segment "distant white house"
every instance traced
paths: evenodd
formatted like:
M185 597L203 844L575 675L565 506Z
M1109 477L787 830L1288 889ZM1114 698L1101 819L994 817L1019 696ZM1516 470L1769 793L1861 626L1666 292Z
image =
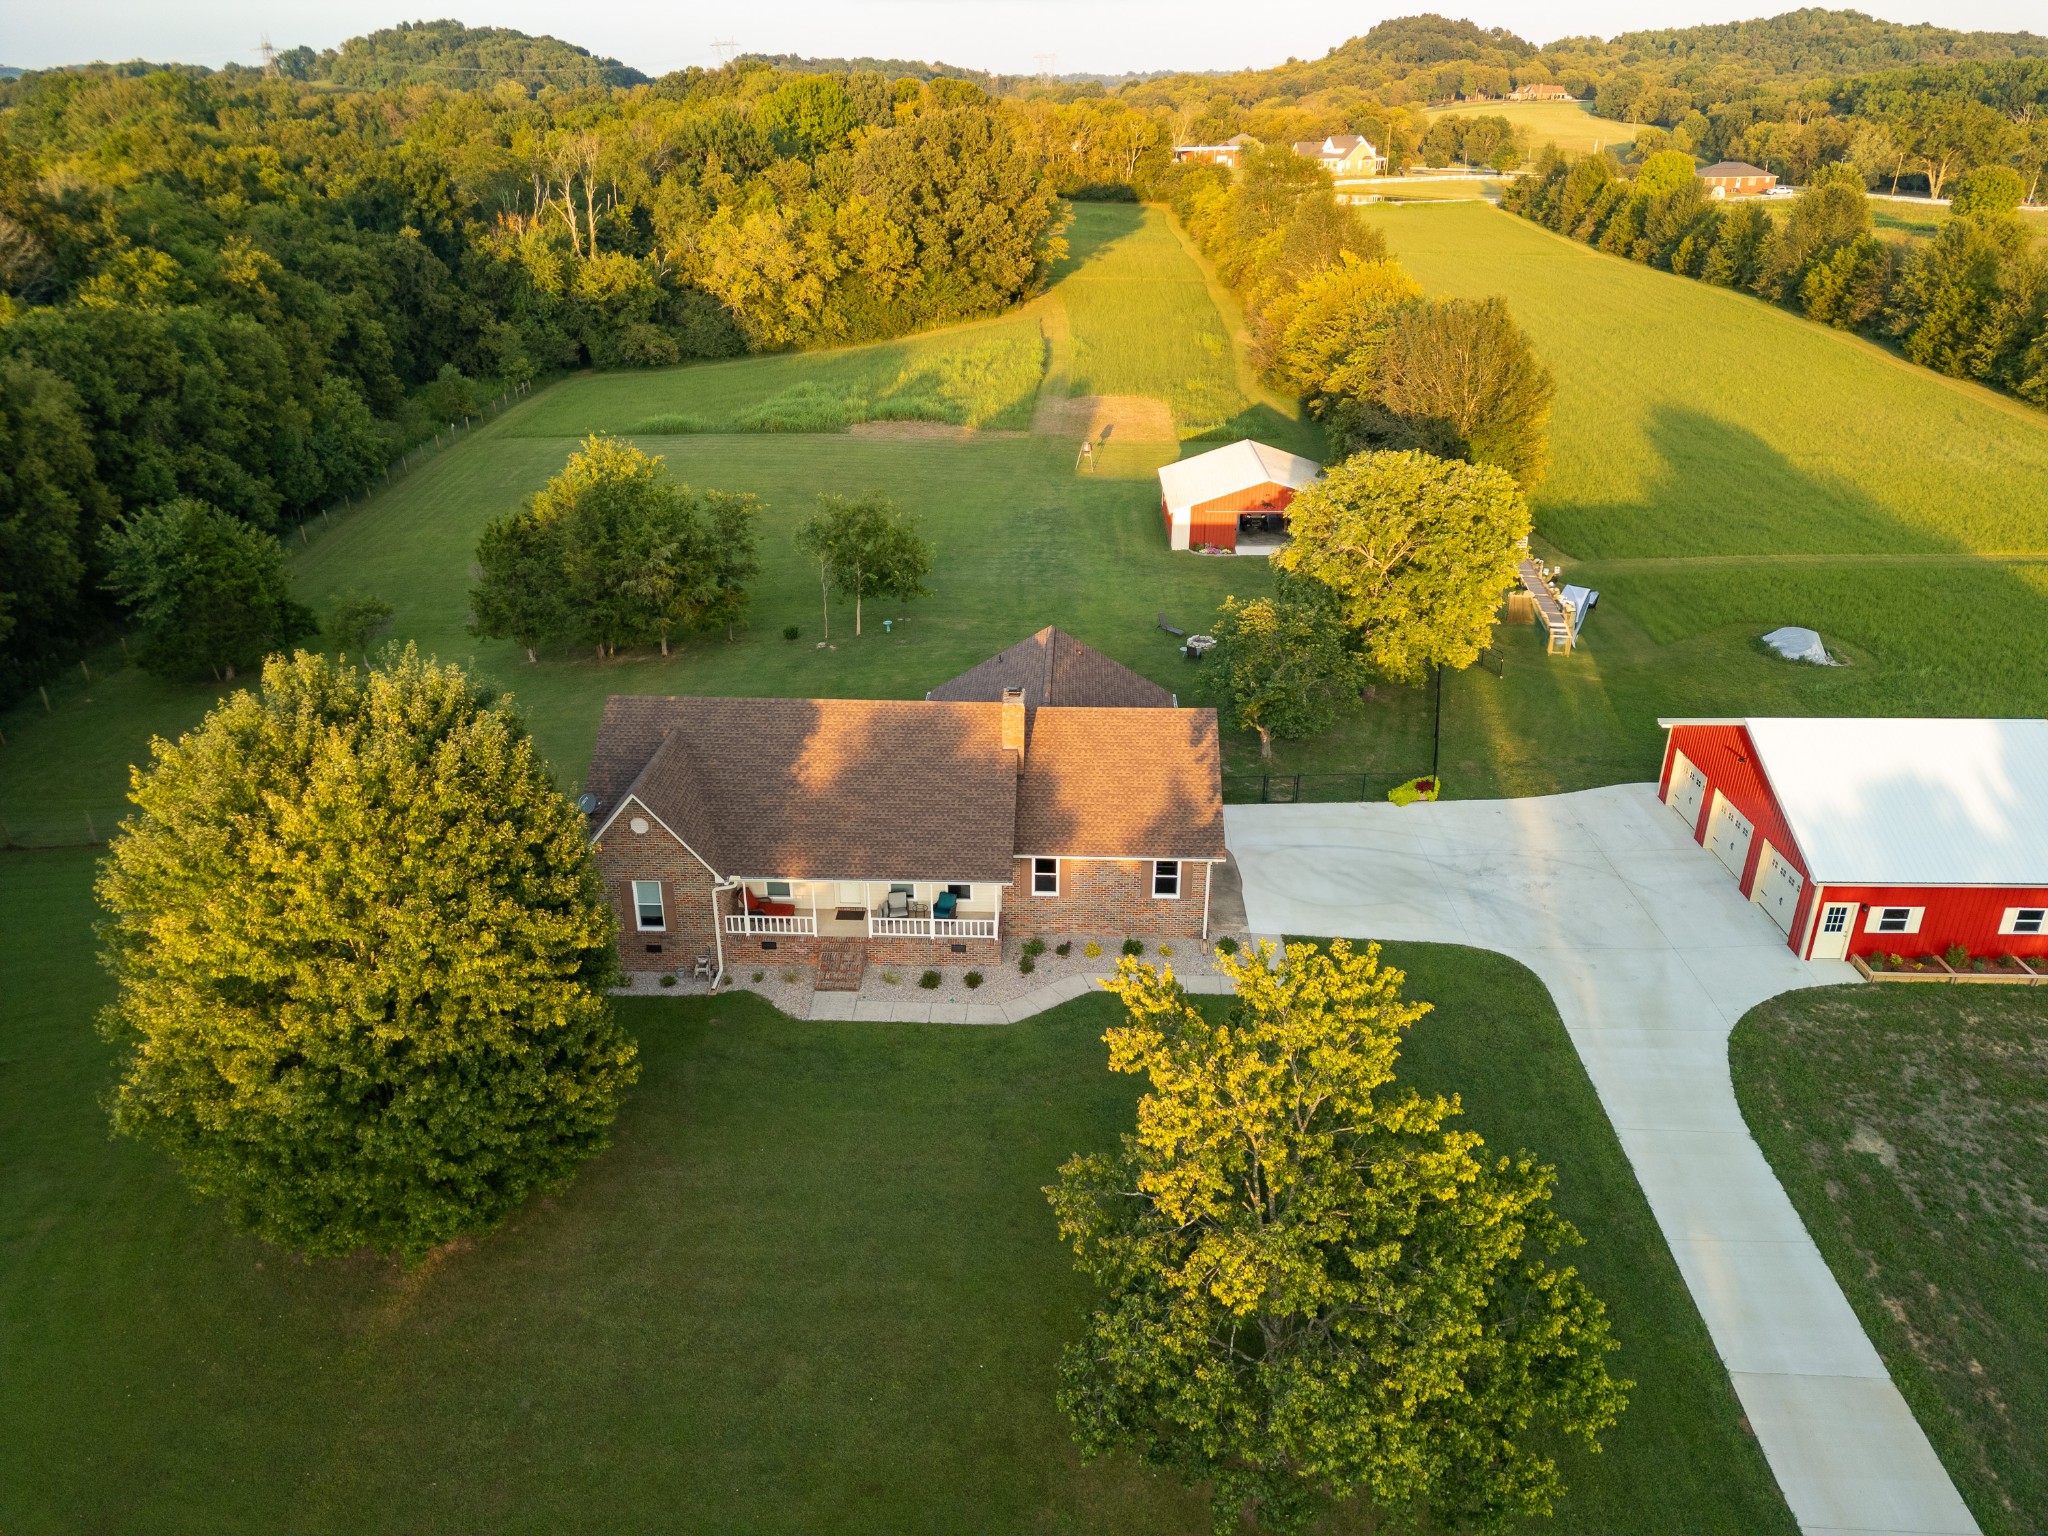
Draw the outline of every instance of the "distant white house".
M1369 140L1358 135L1331 135L1320 141L1297 141L1291 146L1297 154L1316 160L1337 177L1373 176L1384 173L1387 160Z
M1288 507L1297 492L1321 476L1323 468L1314 461L1253 440L1243 440L1162 467L1158 472L1162 491L1162 512L1172 550L1186 550L1199 546L1236 550L1241 532L1248 535L1285 533Z

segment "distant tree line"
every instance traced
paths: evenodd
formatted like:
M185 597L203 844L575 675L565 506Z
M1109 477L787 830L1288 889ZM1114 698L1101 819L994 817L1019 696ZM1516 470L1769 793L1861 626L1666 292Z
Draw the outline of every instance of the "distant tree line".
M2015 213L2023 190L2018 173L2004 166L1979 167L1956 181L1950 216L1931 241L1908 243L1877 237L1861 177L1848 167L1824 167L1782 217L1758 201L1709 201L1689 156L1673 150L1653 154L1629 177L1607 156L1566 157L1551 150L1533 175L1507 188L1503 205L1557 232L1622 256L1720 286L1747 290L1827 324L1895 344L1912 360L1951 376L1977 380L2048 408L2048 263Z
M330 56L282 55L277 74L124 65L31 73L0 88L0 703L67 661L115 620L102 532L147 509L189 498L268 533L366 488L399 452L475 412L503 386L574 366L621 367L880 337L997 312L1027 294L1060 250L1056 195L1016 112L965 81L786 75L757 63L633 84L610 80L611 64L549 39L430 22L354 40Z

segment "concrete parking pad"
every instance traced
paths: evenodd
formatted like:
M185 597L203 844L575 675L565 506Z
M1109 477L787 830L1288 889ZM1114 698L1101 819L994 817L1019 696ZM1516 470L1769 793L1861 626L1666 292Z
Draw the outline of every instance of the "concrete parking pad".
M1856 979L1846 964L1800 962L1766 914L1743 898L1729 874L1643 784L1510 801L1226 807L1228 843L1242 873L1249 926L1260 932L1457 943L1504 952L1533 969L1549 988L1802 1531L1814 1536L1850 1531L1898 1536L1974 1536L1978 1529L1747 1129L1734 1096L1725 1046L1733 1025L1749 1008L1783 991Z

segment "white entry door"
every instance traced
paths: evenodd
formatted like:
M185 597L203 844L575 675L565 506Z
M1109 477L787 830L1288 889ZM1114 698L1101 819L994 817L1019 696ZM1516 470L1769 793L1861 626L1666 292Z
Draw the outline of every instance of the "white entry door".
M1689 829L1697 829L1700 809L1707 789L1707 778L1683 756L1682 752L1674 755L1673 769L1667 791L1667 805L1685 822Z
M1717 792L1715 798L1715 808L1707 828L1707 845L1714 854L1740 880L1745 869L1753 833L1752 825L1726 798Z
M1769 914L1782 930L1789 935L1804 883L1804 877L1766 841L1759 867L1753 900Z
M1829 902L1823 906L1814 940L1812 954L1815 959L1846 959L1849 941L1853 931L1856 908L1854 904Z

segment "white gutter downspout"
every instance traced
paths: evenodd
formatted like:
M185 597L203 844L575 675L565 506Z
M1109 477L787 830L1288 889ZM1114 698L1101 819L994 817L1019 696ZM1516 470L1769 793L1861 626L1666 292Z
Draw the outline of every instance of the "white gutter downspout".
M1210 915L1210 902L1215 862L1205 862L1205 882L1204 911L1201 936L1205 944L1208 939Z
M718 881L714 876L715 881L711 894L715 951L717 956L716 970L710 990L714 995L723 979L724 967L722 940L722 915L719 910L716 899L717 895L741 888L745 884L742 880Z

